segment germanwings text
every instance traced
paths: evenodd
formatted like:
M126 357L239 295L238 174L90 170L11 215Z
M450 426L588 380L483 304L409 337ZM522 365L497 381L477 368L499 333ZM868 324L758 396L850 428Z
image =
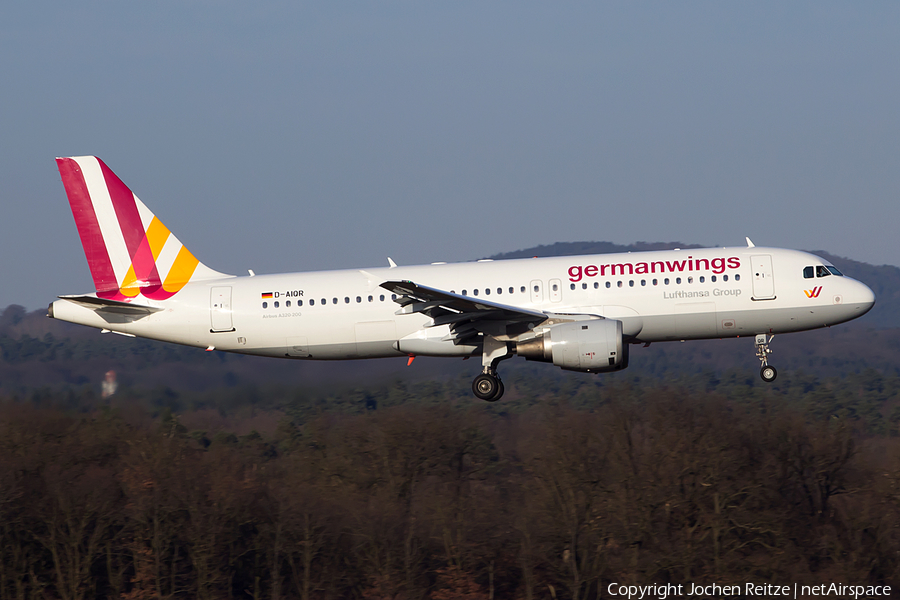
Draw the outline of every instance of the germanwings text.
M568 268L569 279L573 282L579 282L584 277L608 276L623 275L709 271L716 274L724 273L728 269L737 269L741 267L740 259L736 257L707 259L688 256L686 260L641 262L633 263L628 262L624 263L593 265L574 265Z

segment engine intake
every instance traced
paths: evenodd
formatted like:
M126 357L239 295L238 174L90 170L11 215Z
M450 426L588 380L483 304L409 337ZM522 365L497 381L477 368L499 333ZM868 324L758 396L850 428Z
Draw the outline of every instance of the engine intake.
M621 321L608 319L594 319L564 323L552 326L542 336L516 344L516 353L528 360L551 362L562 369L594 373L615 371L626 368L628 364L628 345L623 342L623 325Z

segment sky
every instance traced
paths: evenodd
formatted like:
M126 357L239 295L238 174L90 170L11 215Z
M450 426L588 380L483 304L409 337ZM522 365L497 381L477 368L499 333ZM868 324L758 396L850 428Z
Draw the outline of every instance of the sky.
M713 246L742 246L747 235L758 245L821 250L875 264L900 265L900 2L341 2L152 1L4 2L0 17L0 308L15 303L37 310L61 294L87 293L94 288L54 160L55 156L98 155L202 262L219 271L237 274L385 266L389 256L399 264L473 260L503 252L562 241L678 241Z

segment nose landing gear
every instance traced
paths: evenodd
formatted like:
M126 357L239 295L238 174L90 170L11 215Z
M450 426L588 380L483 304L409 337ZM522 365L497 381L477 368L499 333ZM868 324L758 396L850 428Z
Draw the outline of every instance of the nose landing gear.
M767 357L773 352L769 347L769 343L774 339L774 335L769 337L765 334L757 334L755 339L756 347L756 356L760 359L761 363L760 375L763 380L768 383L774 381L777 376L777 370L768 364Z

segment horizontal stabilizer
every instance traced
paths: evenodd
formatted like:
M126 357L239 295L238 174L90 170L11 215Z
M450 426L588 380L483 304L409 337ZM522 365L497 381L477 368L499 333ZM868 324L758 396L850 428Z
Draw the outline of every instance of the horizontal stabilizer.
M75 295L73 296L59 296L60 299L82 305L95 310L125 316L133 317L135 320L163 310L160 308L141 305L116 300L99 298L94 296L82 295Z

